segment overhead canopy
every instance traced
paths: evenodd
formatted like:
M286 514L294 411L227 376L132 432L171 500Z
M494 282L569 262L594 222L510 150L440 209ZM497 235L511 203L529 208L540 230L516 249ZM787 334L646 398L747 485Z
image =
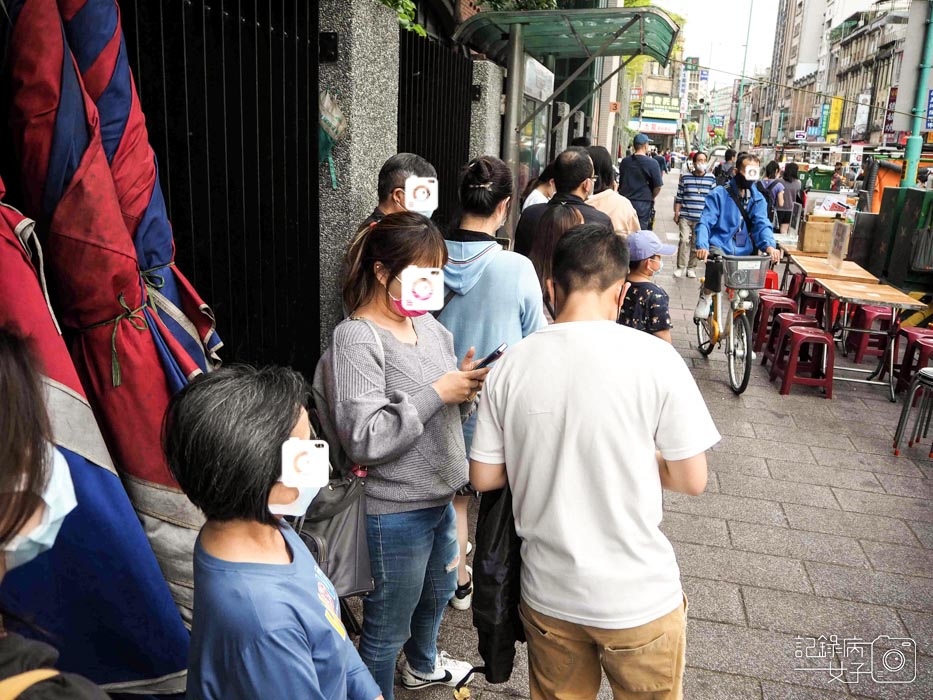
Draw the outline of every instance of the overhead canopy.
M498 12L480 12L461 24L454 35L454 39L504 65L508 57L509 31L513 24L522 24L523 46L524 52L543 62L547 57L564 58L589 58L595 55L610 56L631 56L646 54L664 66L668 63L679 27L663 10L650 7Z

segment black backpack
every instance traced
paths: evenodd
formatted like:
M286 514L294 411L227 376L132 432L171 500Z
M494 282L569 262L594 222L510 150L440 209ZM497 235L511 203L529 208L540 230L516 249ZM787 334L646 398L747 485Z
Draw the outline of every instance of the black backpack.
M779 181L776 179L765 185L760 180L756 182L756 186L759 191L764 197L767 204L767 215L769 220L773 221L775 218L775 198L773 191Z
M713 173L716 179L716 185L721 186L726 185L732 177L733 173L734 173L735 163L723 161L715 167ZM728 170L722 166L727 165L729 166Z

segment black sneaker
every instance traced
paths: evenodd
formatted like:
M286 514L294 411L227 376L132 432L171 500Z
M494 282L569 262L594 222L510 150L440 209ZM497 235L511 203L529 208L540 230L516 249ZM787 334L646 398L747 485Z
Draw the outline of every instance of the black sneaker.
M450 607L460 610L468 610L471 606L473 592L472 575L472 568L469 566L465 566L470 578L467 583L458 585L452 597L449 602Z

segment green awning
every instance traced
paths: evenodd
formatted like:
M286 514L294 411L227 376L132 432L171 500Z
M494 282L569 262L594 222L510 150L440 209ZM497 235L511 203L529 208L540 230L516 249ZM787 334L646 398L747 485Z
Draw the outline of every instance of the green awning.
M666 67L680 27L662 10L650 7L497 12L480 12L460 25L454 35L454 40L502 64L507 61L509 28L514 24L522 24L524 52L543 62L550 56L557 58L587 58L598 53L605 56L630 56L646 54ZM611 43L601 53L599 49L611 39ZM612 40L612 36L624 27L624 31Z

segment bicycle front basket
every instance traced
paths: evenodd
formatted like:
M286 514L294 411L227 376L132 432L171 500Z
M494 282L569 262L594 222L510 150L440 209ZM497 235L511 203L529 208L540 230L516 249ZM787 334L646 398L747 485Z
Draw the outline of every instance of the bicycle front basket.
M767 273L770 268L770 258L761 256L723 256L724 282L725 286L732 289L760 289L765 287Z

